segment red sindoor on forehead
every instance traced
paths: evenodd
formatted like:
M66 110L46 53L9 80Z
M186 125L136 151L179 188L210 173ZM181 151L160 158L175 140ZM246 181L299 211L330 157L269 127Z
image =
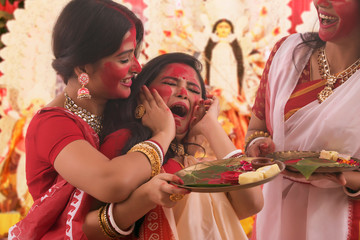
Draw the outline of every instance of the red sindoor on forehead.
M104 5L115 10L119 12L129 20L133 26L134 27L135 25L134 21L129 17L127 13L126 13L121 9L111 5L107 3L104 3Z

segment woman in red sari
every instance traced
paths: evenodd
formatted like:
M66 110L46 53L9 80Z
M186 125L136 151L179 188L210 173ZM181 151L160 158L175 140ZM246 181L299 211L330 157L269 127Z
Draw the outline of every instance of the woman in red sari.
M134 112L137 104L138 89L144 84L153 91L157 91L172 112L176 125L176 135L171 146L165 155L162 172L135 190L126 201L110 205L105 211L108 219L113 219L110 225L114 224L121 229L126 229L136 222L134 234L128 236L129 239L247 239L239 221L258 212L261 208L263 203L260 187L257 187L224 193L192 193L185 195L174 195L168 190L178 188L168 183L175 177L172 173L197 162L191 150L191 139L202 134L208 141L217 158L222 158L242 156L241 150L237 150L217 120L219 109L218 100L214 98L206 99L204 83L200 74L201 64L192 56L182 53L169 53L155 58L146 64L141 72L136 78L131 97L125 101L123 105L118 106L121 112ZM131 147L149 137L150 132L137 120L132 115L127 123L123 121L108 130L109 132L120 129L108 135L101 147L101 151L110 158L128 151ZM103 210L90 212L83 228L89 239L106 239L101 229L98 218ZM150 100L149 104L144 104L147 112L152 110ZM143 93L139 99L148 98ZM104 228L103 219L101 219L102 228ZM115 124L121 122L115 120ZM119 110L113 113L118 114ZM116 119L116 115L112 119Z
M280 40L275 46L264 70L247 135L246 153L250 156L265 155L274 151L313 151L330 150L360 158L360 121L358 115L359 110L360 50L360 0L314 0L320 23L319 33L296 34ZM297 173L287 172L264 187L265 206L257 216L254 240L273 239L284 240L323 239L352 240L359 239L360 199L360 173L356 171L331 174L314 174L308 179ZM271 216L274 221L268 222Z
M53 31L53 50L54 54L53 67L66 83L64 93L57 96L43 109L34 116L28 128L26 138L26 173L28 188L34 200L34 204L25 218L10 229L8 239L87 239L82 230L84 217L91 207L92 197L104 202L124 201L132 191L150 178L152 165L161 163L150 163L142 153L134 152L117 157L111 160L99 151L99 137L103 136L102 131L103 120L108 118L105 108L110 99L123 99L129 97L134 76L142 70L136 58L140 42L143 38L143 26L140 20L127 8L110 0L72 0L65 6L58 19ZM163 149L167 149L175 134L175 126L172 114L155 91L152 95L145 87L144 90L150 98L159 104L147 115L152 120L143 122L152 130L151 139L156 141Z

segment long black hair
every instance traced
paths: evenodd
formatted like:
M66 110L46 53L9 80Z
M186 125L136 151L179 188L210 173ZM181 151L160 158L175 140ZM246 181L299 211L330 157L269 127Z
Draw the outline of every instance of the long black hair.
M104 122L103 137L119 129L124 128L131 130L131 137L127 142L124 147L118 154L124 154L134 145L151 137L151 130L142 125L140 120L136 119L134 115L137 104L137 100L140 90L143 85L149 86L167 65L173 63L180 63L188 65L195 70L201 86L201 94L203 99L206 99L206 91L204 81L201 75L202 65L195 57L184 53L177 52L173 53L167 53L154 58L144 65L143 69L134 80L131 89L131 93L128 99L123 99L109 100L106 106L104 114Z
M122 149L118 149L117 154L120 155L125 154L131 147L140 142L150 138L152 136L150 129L142 125L140 120L136 119L134 114L137 104L138 96L143 85L149 86L167 65L173 63L180 63L188 65L195 70L201 86L201 94L203 99L206 99L206 93L204 81L201 75L202 65L195 57L184 53L177 52L173 53L168 53L154 58L147 63L133 82L131 89L131 93L129 99L123 99L109 100L106 106L104 114L103 133L103 137L119 129L129 129L131 133L130 137L127 141ZM138 237L141 226L145 218L143 217L136 221L134 233L136 237ZM176 154L169 148L169 149L165 156L164 162L165 162Z
M94 63L103 58L109 56L118 50L122 42L124 35L134 26L136 30L137 47L139 46L143 38L144 29L141 20L132 12L124 6L109 0L71 0L62 11L53 29L52 42L53 51L55 58L52 65L56 72L61 75L66 85L69 79L75 75L74 68L88 64Z
M238 91L239 95L241 93L242 85L242 81L244 73L244 69L243 56L241 48L239 43L237 39L235 38L230 44L231 47L233 51L233 53L237 62L237 72L238 84L239 88ZM206 79L207 84L211 86L210 77L210 68L212 56L212 52L215 47L217 44L217 42L214 42L210 37L204 51L205 55ZM234 29L233 25L230 20L224 19L219 19L214 25L211 33L215 33L217 27L220 23L225 22L229 24L231 29L231 33L234 33Z

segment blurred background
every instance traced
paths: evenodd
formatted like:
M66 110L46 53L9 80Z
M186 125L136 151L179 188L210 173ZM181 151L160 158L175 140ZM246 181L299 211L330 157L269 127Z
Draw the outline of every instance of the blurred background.
M114 0L125 5L141 18L145 26L145 39L139 60L141 64L158 55L170 52L185 52L198 58L203 64L203 75L206 80L208 91L219 97L221 105L219 120L226 132L238 148L242 148L251 110L264 66L274 44L283 37L296 32L317 31L317 16L311 0ZM32 199L27 190L25 175L25 153L24 138L28 124L34 113L48 102L57 94L62 91L63 84L51 67L52 56L51 47L51 33L53 25L62 8L70 0L0 0L0 32L1 36L0 49L0 238L6 238L9 227L25 216L32 204ZM253 217L241 221L245 231L250 237L253 223Z

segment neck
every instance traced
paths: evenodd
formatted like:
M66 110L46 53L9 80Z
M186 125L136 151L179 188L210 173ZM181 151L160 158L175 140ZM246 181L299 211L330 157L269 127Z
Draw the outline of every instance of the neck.
M344 70L351 65L360 58L360 43L359 45L360 37L360 33L353 33L357 36L352 36L344 39L340 41L332 42L327 42L325 48L326 55L331 69L331 73L336 73L340 72Z
M73 81L72 82L70 78L69 81L64 91L78 106L85 109L95 115L99 116L103 115L104 109L107 101L102 99L97 98L96 95L92 94L90 90L90 93L92 95L91 99L78 99L77 96L77 92L80 87L82 87L78 84L77 80Z

